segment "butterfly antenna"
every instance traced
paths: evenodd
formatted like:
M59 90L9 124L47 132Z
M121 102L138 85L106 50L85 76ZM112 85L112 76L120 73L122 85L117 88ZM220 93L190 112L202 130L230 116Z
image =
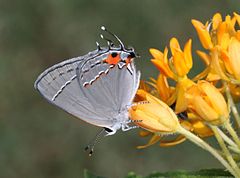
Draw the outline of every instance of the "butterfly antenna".
M116 39L119 43L121 48L124 49L125 49L123 42L122 42L118 36L111 32L112 31L107 30L105 26L101 26L101 30L105 31Z
M94 149L94 148L97 142L98 143L100 141L100 137L101 139L104 135L103 134L105 133L105 129L103 129L99 132L98 133L90 143L85 147L85 151L88 151L89 149L89 156L92 156Z
M96 40L97 49L98 51L102 49L101 48L98 42Z
M101 34L100 33L100 37L104 40L106 40L109 47L109 48L115 44L112 42L113 41L105 37Z

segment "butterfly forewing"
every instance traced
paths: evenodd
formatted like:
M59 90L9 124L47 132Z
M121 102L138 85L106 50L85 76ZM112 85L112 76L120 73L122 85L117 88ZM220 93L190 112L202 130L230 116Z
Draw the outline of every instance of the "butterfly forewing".
M100 112L97 112L95 109L82 92L81 92L79 84L76 73L76 69L79 64L84 61L81 57L77 58L71 59L55 65L44 72L39 76L35 83L35 88L50 102L59 107L63 109L69 113L83 120L95 125L102 126L108 126L112 125L112 121Z

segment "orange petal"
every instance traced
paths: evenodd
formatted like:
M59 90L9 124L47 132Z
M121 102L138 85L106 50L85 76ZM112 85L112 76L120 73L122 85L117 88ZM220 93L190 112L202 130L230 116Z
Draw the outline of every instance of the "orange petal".
M181 51L179 43L177 39L176 38L172 38L170 41L170 47L172 55L175 55L176 50L179 51L180 50Z
M168 58L168 49L169 48L165 47L163 55L163 60L167 65L169 61Z
M236 37L240 42L240 31L239 29L236 33Z
M166 76L165 76L161 74L158 77L157 82L157 86L158 92L160 96L160 99L165 102L168 100L171 94L171 91L169 86L167 80Z
M192 81L188 79L184 79L180 81L177 84L176 91L177 89L177 97L175 109L175 112L178 113L185 111L187 108L187 102L185 94L186 94L186 90L193 85L194 85L194 81L193 83Z
M136 124L143 128L152 132L159 132L163 134L174 133L176 132L180 125L178 121L178 119L176 115L170 107L166 105L166 104L155 97L147 93L146 98L148 102L149 100L149 103L145 104L140 104L129 109L129 114L131 119L134 120L141 120L141 122L136 122Z
M235 13L233 13L236 18L237 21L239 26L240 26L240 15L234 12Z
M147 145L137 146L138 149L142 149L150 146L158 142L161 138L159 135L154 134L147 144L145 144Z
M210 71L208 71L208 74L206 78L207 81L212 82L220 80L222 78L218 75L220 74L215 73L217 72L211 68L210 67Z
M147 85L145 81L141 80L140 79L139 89L142 89L148 92L149 90L150 92L150 87Z
M240 66L239 68L240 64L240 41L233 37L230 42L228 51L229 57L231 61L231 65L236 79L239 80L240 80Z
M212 123L213 122L218 121L219 116L217 112L214 109L210 107L208 103L205 102L207 101L205 101L199 96L195 96L194 98L193 96L192 102L192 106L193 108L200 117L205 120Z
M186 65L189 71L192 67L192 54L191 49L192 45L192 41L190 38L186 44L185 43L184 50L184 57Z
M192 22L192 23L196 30L198 34L200 40L202 44L205 49L211 49L213 46L210 35L206 27L199 21L193 19Z
M207 66L210 64L211 59L209 55L204 52L203 52L199 50L196 51L196 52Z
M222 18L220 13L217 13L213 16L212 21L212 26L213 30L216 30L221 22L222 22Z
M236 103L238 103L240 99L240 87L237 85L236 85L229 83L229 87L233 98Z
M223 115L224 117L228 117L229 112L228 111L226 102L223 96L218 90L215 86L208 82L204 81L199 81L198 84L199 88L200 86L201 88L209 99L208 101L212 104L211 105L216 112L220 115Z
M172 140L165 141L161 141L160 144L161 147L167 147L174 146L183 142L186 140L186 137L182 136L184 135L179 135L176 139Z
M174 79L174 75L170 68L169 68L168 64L167 64L162 60L155 59L151 59L151 61L163 75L167 75L166 76L171 78Z
M229 80L227 76L225 74L223 70L221 65L220 64L220 60L218 54L218 50L215 48L214 48L211 53L211 58L212 60L211 65L211 69L213 72L214 73L218 74L221 78L227 81Z
M138 89L137 93L135 94L142 99L140 100L142 101L146 100L147 91L146 93L146 91L142 89Z
M217 30L217 40L219 45L224 49L226 49L230 39L230 35L229 35L227 27L227 23L226 22L222 22L224 23L219 24L219 28Z
M193 121L192 124L193 128L194 128L193 132L197 135L203 138L204 137L208 137L214 135L211 129L205 124L201 121Z
M141 130L139 133L139 136L144 137L148 136L152 134L151 132L145 130Z
M221 53L221 58L223 61L227 71L229 72L227 73L233 74L233 70L231 65L231 61L228 54L226 50L222 50Z
M173 64L178 76L183 77L187 74L189 70L188 69L184 60L184 56L183 52L179 51L176 50L173 56Z
M227 15L225 18L225 23L226 21L227 25L228 32L231 36L235 34L235 28L234 27L236 22L236 18L234 15L232 19L230 15Z
M160 51L156 49L152 48L149 49L151 50L149 50L152 56L156 59L163 59L163 53Z
M193 131L193 129L192 125L189 121L185 120L180 120L180 122L181 126L190 131Z

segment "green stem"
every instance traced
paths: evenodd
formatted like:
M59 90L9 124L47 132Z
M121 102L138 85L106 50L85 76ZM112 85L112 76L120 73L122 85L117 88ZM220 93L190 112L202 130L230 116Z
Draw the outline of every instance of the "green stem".
M235 143L236 142L231 141L233 140L229 138L222 130L217 127L216 128L217 130L220 135L226 143L228 143L229 146L228 147L232 150L237 153L240 153L240 149L238 147Z
M217 159L218 159L221 164L226 168L228 169L228 170L233 176L238 177L238 175L232 168L229 164L216 150L207 143L205 142L200 138L189 131L181 127L179 127L178 131L181 135L182 134L188 139L197 145L209 152Z
M225 89L226 94L228 101L229 105L230 103L231 110L233 114L235 121L237 125L237 128L240 128L240 117L236 106L231 95L230 90L228 86L226 81L223 81L223 82Z
M232 167L235 171L238 176L240 177L240 170L237 165L232 156L227 148L227 147L224 142L224 141L218 131L217 127L215 126L211 126L212 129L219 144L222 149L224 154L225 154L226 158Z
M240 141L238 136L235 131L232 127L229 120L227 121L222 125L225 127L225 128L229 133L232 137L234 141L238 146L239 150L240 148Z
M234 152L240 155L240 150L238 148L230 146L228 146L229 149Z

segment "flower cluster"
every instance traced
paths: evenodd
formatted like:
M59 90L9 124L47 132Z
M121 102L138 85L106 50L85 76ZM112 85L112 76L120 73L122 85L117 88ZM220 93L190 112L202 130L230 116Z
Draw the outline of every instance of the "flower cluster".
M240 170L234 157L239 157L240 149L240 142L237 134L230 123L234 123L234 127L240 129L240 118L235 104L240 100L240 30L238 30L240 25L240 16L236 12L231 16L227 15L224 20L218 12L213 17L211 21L204 24L197 20L192 20L192 23L198 35L200 41L205 51L197 50L196 52L205 65L205 69L191 80L188 75L193 66L192 51L192 41L190 38L182 48L176 38L172 38L168 47L161 51L157 49L149 49L152 56L151 62L156 66L160 73L157 79L150 78L150 81L142 81L136 96L135 101L140 103L135 105L129 110L131 120L142 120L135 123L145 130L140 132L140 136L152 136L147 144L138 148L144 148L160 141L160 146L172 146L181 143L187 139L207 150L214 156L236 177L240 177ZM221 154L202 139L211 136L215 136L222 150ZM148 103L142 104L138 101L148 101ZM232 111L234 120L229 117ZM171 140L167 138L171 134ZM168 54L170 49L171 55ZM173 135L176 137L172 140Z

